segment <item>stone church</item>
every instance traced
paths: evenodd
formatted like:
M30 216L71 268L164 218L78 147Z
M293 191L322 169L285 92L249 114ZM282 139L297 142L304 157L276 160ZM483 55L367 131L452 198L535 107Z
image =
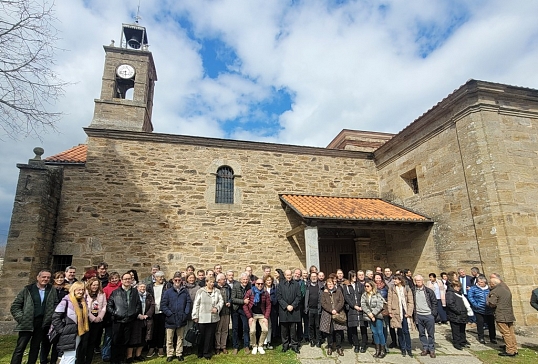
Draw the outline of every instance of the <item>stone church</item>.
M538 287L538 90L474 80L468 81L397 134L344 130L325 148L153 133L152 106L157 74L144 26L123 24L123 36L119 46L104 46L105 61L101 93L95 104L93 119L85 129L88 141L60 154L42 159L43 149L35 148L35 157L19 165L19 177L1 281L1 317L8 318L10 303L22 285L33 280L41 268L57 270L73 264L81 271L104 260L115 270L137 269L142 277L149 273L152 264L159 263L168 276L192 263L196 268L209 268L218 263L239 273L248 264L259 274L263 265L282 268L318 266L325 272L390 266L393 270L407 268L424 275L475 266L485 273L499 272L512 289L519 327L538 326L538 313L528 304L532 288Z

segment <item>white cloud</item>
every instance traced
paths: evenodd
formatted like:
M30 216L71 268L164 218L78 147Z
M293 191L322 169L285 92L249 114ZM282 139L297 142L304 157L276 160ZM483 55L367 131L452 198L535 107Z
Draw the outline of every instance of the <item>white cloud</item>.
M147 27L150 46L157 67L158 81L156 85L153 122L156 132L222 137L229 135L239 138L296 144L325 146L342 128L395 132L400 130L470 78L538 88L538 75L535 71L538 54L538 2L526 1L435 2L431 1L351 1L335 7L332 1L304 1L291 5L284 1L172 1L148 0L141 3L141 24ZM1 141L0 182L0 231L11 211L18 171L15 165L33 157L32 148L39 145L44 147L46 155L54 154L86 140L83 128L91 123L94 99L99 97L104 57L102 46L114 39L118 45L122 22L132 22L138 1L104 1L60 0L56 2L62 41L57 45L67 51L58 53L57 70L63 80L76 83L66 88L66 95L57 107L67 113L57 127L60 133L50 132L42 136L42 141L36 138ZM252 105L266 100L272 89L286 88L294 95L292 109L279 116L281 131L274 135L264 122L258 129L251 129L244 124L245 117L264 118ZM205 76L201 55L201 38L219 38L235 51L239 60L234 72L211 79ZM241 119L234 130L224 130L222 122L234 118ZM424 59L420 54L429 41L437 47ZM428 28L431 39L420 38L421 25ZM459 24L463 18L463 24L453 29L447 40L442 37L453 24ZM186 29L187 22L193 25L191 30Z

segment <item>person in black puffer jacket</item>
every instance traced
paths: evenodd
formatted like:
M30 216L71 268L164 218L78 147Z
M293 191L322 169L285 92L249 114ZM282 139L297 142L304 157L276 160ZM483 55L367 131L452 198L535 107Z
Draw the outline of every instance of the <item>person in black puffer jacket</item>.
M89 328L88 310L84 298L85 288L83 282L75 282L70 286L69 294L62 299L56 308L52 316L52 324L56 330L60 335L57 345L58 352L63 352L60 364L78 364L83 362L85 356L81 354L86 349L86 340L88 336Z
M451 326L453 346L458 350L462 350L467 344L465 328L468 317L467 309L464 303L461 291L461 283L458 281L452 281L448 287L446 293L446 306L447 316Z

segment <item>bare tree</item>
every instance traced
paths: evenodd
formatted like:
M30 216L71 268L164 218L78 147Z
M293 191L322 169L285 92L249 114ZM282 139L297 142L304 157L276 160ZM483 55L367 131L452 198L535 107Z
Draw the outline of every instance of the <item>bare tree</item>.
M15 139L32 134L38 135L44 130L53 127L63 113L51 111L52 106L64 92L64 87L66 83L59 79L57 74L53 71L55 43L58 39L58 32L54 25L56 18L54 14L54 0L0 0L0 127L2 131L0 138L4 135Z

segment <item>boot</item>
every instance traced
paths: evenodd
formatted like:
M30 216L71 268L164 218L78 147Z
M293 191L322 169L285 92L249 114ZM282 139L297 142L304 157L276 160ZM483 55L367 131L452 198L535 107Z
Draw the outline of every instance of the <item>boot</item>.
M376 344L375 345L375 354L373 354L374 359L375 358L378 358L380 353L380 345Z
M332 355L332 354L335 349L334 346L334 342L332 345L328 345L327 348L327 355Z
M386 349L384 345L379 345L380 347L380 355L379 353L378 358L384 358L386 355L387 354Z

